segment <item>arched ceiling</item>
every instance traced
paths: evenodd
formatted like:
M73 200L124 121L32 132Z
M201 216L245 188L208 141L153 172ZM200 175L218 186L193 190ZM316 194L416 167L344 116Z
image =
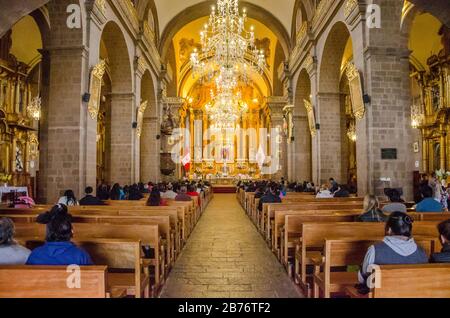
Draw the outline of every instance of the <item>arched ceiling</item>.
M199 33L204 25L208 21L208 17L203 17L192 22L184 26L173 38L173 46L175 51L176 65L172 65L172 69L177 73L177 78L182 81L177 84L183 86L178 88L182 96L186 96L196 83L198 79L190 75L183 79L182 69L189 63L190 55L196 46L200 50L200 37ZM248 19L247 27L255 26L255 36L259 48L264 49L267 59L267 69L269 76L268 80L271 85L274 80L274 74L278 65L275 65L276 55L276 51L278 40L275 34L268 28L259 21L252 19ZM254 75L252 79L262 92L267 95L271 89L267 85L262 77Z
M274 15L282 24L286 30L287 33L290 34L293 16L292 12L294 11L295 0L283 0L279 1L269 0L245 0L248 2L263 8ZM187 8L203 2L198 0L154 0L156 5L159 21L159 31L162 33L171 20L181 12ZM215 4L215 1L211 2Z

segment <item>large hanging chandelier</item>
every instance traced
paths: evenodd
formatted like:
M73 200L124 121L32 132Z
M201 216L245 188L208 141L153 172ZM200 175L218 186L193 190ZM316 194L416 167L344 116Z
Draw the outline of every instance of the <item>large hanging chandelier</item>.
M202 48L200 53L196 49L191 55L191 62L194 74L203 77L207 76L210 81L215 77L221 77L234 78L236 82L238 77L246 80L249 71L263 72L266 65L264 52L256 47L255 42L255 35L253 25L249 31L244 27L248 17L245 8L241 15L239 11L239 0L217 0L217 8L213 6L209 20L200 34Z

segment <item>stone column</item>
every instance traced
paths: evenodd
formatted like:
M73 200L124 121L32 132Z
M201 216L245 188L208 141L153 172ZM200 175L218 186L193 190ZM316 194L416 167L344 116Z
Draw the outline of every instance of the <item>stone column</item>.
M130 92L131 93L112 93L111 96L111 175L110 173L112 183L119 183L122 185L131 184L133 180L133 161L134 157L133 153L134 145L134 129L131 127L134 120L134 116L135 94Z
M46 152L40 160L39 191L38 202L54 204L65 189L72 189L78 197L82 194L86 183L95 180L96 163L88 154L89 149L85 140L91 138L86 129L87 111L87 105L82 102L82 96L88 89L89 66L88 59L88 49L84 41L83 29L69 29L66 23L67 15L66 11L69 1L64 0L49 2L48 8L52 31L50 35L50 43L45 49L48 53L50 69L49 77L43 81L48 83L48 106L43 115L42 123L42 133L44 137L41 141L42 150Z

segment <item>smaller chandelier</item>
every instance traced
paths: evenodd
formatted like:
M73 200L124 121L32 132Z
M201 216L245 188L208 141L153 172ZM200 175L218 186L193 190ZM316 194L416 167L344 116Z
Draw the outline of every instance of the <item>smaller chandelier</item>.
M41 104L42 102L41 97L37 96L38 97L33 98L31 102L27 107L27 112L30 118L32 118L37 121L40 120L41 116Z
M354 142L356 142L357 138L356 128L355 123L351 122L347 130L347 135L350 140Z

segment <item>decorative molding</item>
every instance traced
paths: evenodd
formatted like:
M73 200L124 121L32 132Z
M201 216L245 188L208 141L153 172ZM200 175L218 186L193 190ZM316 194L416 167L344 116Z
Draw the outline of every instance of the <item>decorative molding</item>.
M348 0L345 2L344 9L344 14L345 18L349 17L351 13L352 13L354 9L358 7L358 0Z
M138 138L140 138L142 134L142 128L144 120L144 114L146 110L148 105L148 101L144 101L139 107L138 110L137 119L137 123L136 134Z
M331 0L321 0L315 12L315 14L312 21L313 25L316 25L321 18L326 14L328 10L327 9L329 6L333 1Z
M353 62L348 62L346 69L346 73L349 83L350 93L352 105L353 113L356 119L360 120L364 118L365 112L365 106L363 97L362 82L359 70L357 68Z
M100 60L93 68L91 72L90 83L90 94L91 94L88 106L88 111L90 116L93 120L97 120L98 113L100 106L101 91L102 81L104 74L106 70L106 64L105 60Z
M297 43L299 43L306 37L308 29L308 25L307 21L303 21L303 22L300 29L298 30L297 37Z
M312 137L315 137L317 133L316 124L316 122L314 108L310 101L304 99L304 105L308 115L308 119L310 131Z

